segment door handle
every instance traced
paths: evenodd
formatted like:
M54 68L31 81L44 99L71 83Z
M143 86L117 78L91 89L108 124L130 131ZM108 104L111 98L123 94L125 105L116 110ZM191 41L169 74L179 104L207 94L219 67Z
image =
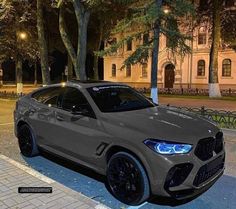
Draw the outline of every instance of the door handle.
M32 114L36 112L36 109L32 108L30 108L29 111L30 114Z
M64 118L62 116L58 115L57 114L56 119L59 121L64 121Z

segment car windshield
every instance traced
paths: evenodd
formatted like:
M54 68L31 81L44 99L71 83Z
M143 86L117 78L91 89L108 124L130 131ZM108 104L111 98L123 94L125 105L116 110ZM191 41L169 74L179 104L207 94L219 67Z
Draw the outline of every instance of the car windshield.
M89 93L100 110L102 112L115 112L128 111L142 109L150 107L154 107L155 105L145 97L133 89L127 86L119 85L111 85L109 86L103 86L91 87L87 89Z

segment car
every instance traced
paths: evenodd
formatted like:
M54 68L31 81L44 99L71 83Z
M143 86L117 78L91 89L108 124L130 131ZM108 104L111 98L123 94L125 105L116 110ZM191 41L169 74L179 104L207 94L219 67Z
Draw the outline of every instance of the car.
M73 80L65 83L49 85L20 98L17 102L14 113L15 133L18 139L20 151L25 157L32 157L38 155L41 150L45 150L56 155L92 169L98 173L106 176L108 185L112 195L125 204L134 205L139 205L153 196L165 197L177 200L184 200L198 196L211 187L224 172L225 153L223 133L214 123L203 117L168 106L156 105L148 98L127 85L113 82L97 81L83 81Z

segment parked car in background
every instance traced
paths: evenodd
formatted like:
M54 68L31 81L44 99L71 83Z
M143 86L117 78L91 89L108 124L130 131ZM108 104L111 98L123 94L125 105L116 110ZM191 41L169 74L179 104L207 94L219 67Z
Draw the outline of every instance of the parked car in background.
M212 186L223 173L225 157L223 134L218 127L208 120L199 116L170 107L159 106L154 104L150 100L127 85L109 82L95 82L91 81L83 82L74 80L66 83L47 86L39 89L19 99L14 112L15 128L15 134L18 138L21 152L24 156L31 157L38 155L41 149L45 150L92 169L102 175L106 175L108 184L113 195L125 204L137 205L147 200L152 195L168 197L180 200L194 197L202 193Z

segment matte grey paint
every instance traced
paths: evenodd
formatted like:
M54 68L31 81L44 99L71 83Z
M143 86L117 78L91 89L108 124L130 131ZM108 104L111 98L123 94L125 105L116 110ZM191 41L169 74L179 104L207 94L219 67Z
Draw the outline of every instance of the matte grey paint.
M194 164L193 170L181 186L171 188L175 191L192 188L197 189L195 193L189 196L192 196L209 188L223 172L219 173L209 180L200 188L193 187L193 181L200 167L216 158L224 153L224 150L209 160L203 162L194 155L194 149L199 140L208 137L214 137L219 130L213 123L205 119L195 115L169 107L164 107L160 106L144 109L124 112L104 113L100 111L85 88L96 86L110 85L110 82L92 83L69 82L65 85L76 88L83 93L90 104L97 118L83 116L79 116L74 121L72 113L56 108L44 105L31 98L32 93L18 100L18 108L14 111L15 127L21 120L30 125L36 136L38 146L44 149L68 159L93 169L97 172L105 175L107 163L106 154L111 147L118 146L129 150L137 156L145 168L149 178L152 193L157 195L166 196L171 196L164 190L164 184L167 173L171 167L177 164L189 162ZM142 142L147 138L161 139L176 142L180 142L192 144L193 148L188 154L180 155L161 155L153 151ZM97 150L101 144L105 144L104 150L98 154ZM45 88L49 88L52 86L59 86L62 84L55 84ZM17 136L17 127L14 132Z

